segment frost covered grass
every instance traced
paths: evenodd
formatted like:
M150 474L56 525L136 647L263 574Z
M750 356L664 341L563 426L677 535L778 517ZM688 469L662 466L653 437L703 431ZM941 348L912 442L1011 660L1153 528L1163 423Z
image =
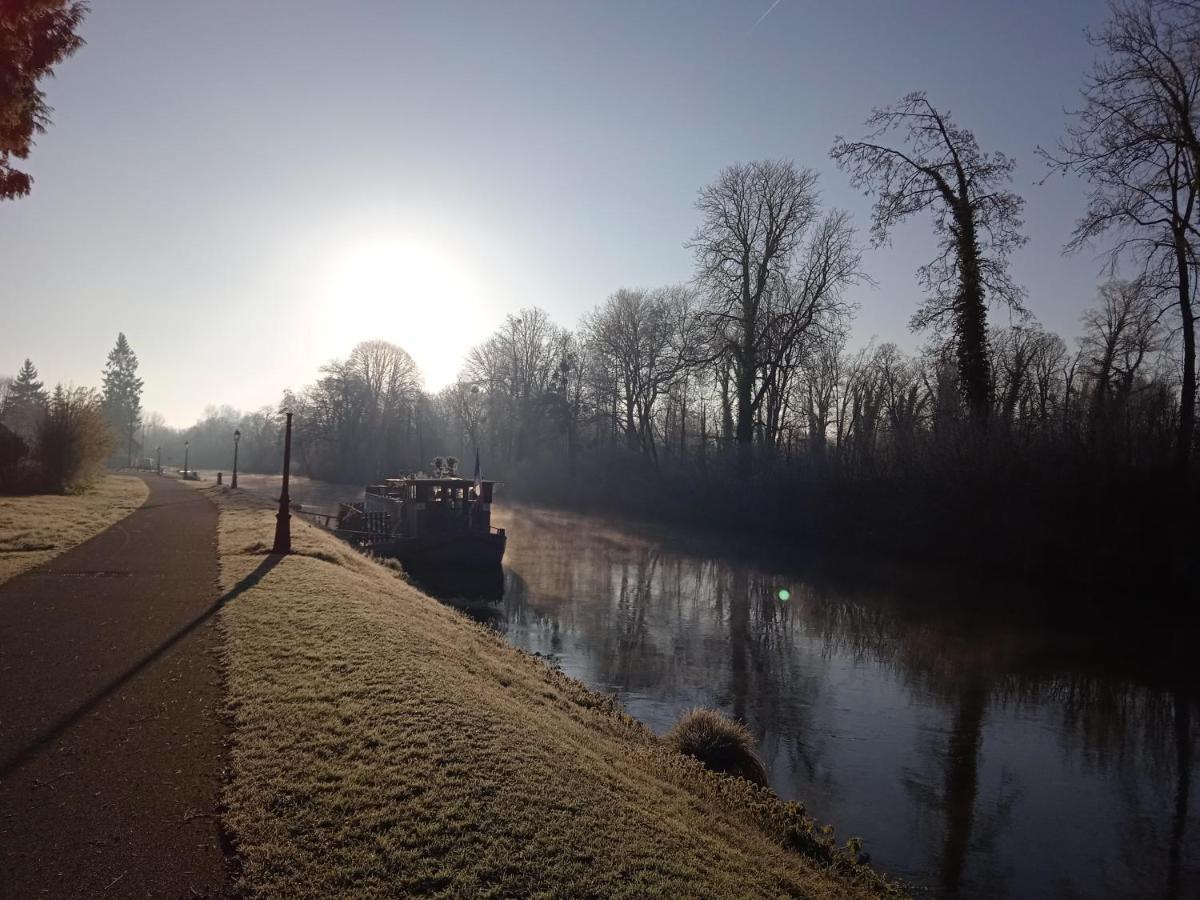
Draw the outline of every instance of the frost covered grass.
M106 475L97 480L91 487L72 494L0 496L0 583L37 566L97 534L140 507L150 493L144 481L134 476Z
M753 735L743 723L728 719L715 710L697 708L684 713L665 739L680 752L698 760L709 770L736 776L761 785L767 785L767 773L756 751Z
M609 697L594 693L414 588L390 570L294 518L292 556L268 557L274 510L251 496L208 488L221 510L219 541L222 585L228 598L221 614L232 730L231 775L225 790L225 824L239 858L241 892L250 897L403 896L408 894L603 896L793 896L850 898L886 895L894 888L831 844L799 807L748 781L711 772L623 713Z

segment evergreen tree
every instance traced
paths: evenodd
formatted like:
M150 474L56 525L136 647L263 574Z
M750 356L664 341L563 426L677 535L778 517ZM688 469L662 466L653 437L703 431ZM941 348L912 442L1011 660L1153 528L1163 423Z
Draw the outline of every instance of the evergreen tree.
M140 422L142 410L140 400L144 381L137 376L138 361L124 334L119 333L116 345L108 355L103 374L103 401L106 414L115 431L127 439L127 464L132 465L133 453L132 447L134 432Z
M37 369L32 363L30 359L26 358L11 387L9 398L9 403L20 403L44 407L47 402L47 395Z
M76 32L89 8L87 3L77 0L6 0L0 3L0 200L16 198L29 193L32 180L28 174L13 167L13 161L27 158L34 142L34 135L44 132L50 121L50 109L38 84L41 79L53 74L54 66L72 54L83 42Z
M43 383L39 378L37 369L28 357L10 386L3 408L0 412L6 424L16 433L26 438L32 434L39 418L44 412L47 406L48 398Z

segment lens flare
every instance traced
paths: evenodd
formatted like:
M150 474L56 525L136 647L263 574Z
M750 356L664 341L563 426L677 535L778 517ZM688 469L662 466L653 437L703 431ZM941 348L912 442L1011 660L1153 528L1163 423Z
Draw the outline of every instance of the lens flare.
M778 599L781 601L789 601L791 594L789 590L785 588L781 588L777 593Z

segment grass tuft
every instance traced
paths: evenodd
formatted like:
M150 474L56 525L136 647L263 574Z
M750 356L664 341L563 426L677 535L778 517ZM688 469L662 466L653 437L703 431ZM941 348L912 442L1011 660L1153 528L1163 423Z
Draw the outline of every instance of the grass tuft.
M745 724L726 718L713 709L695 708L682 715L665 740L677 750L700 761L710 771L743 778L757 785L768 786L766 769L756 753L754 737Z

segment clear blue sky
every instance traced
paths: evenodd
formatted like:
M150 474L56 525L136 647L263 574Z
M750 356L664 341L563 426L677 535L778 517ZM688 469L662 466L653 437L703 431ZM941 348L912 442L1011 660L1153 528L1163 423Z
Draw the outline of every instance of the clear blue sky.
M1105 18L1102 0L982 2L830 2L783 0L756 26L771 2L366 2L99 0L83 28L88 44L46 85L55 120L28 163L36 179L32 196L0 205L0 252L5 274L0 372L12 373L30 355L48 380L94 385L118 330L125 331L141 360L145 406L184 426L217 402L247 408L276 403L282 389L311 382L320 364L368 336L394 340L414 354L435 389L452 377L462 353L519 307L539 305L566 326L620 286L652 286L690 279L695 192L732 161L784 157L818 170L825 203L849 208L865 231L870 205L827 159L834 135L859 136L870 109L921 88L990 148L1014 155L1031 240L1014 262L1037 318L1070 339L1095 290L1100 262L1091 254L1064 259L1059 252L1085 199L1081 184L1056 179L1042 187L1036 145L1054 145L1094 54L1082 32ZM932 254L928 220L919 219L897 232L893 247L868 252L865 265L879 287L861 290L855 338L918 344L905 325L919 298L913 271Z

